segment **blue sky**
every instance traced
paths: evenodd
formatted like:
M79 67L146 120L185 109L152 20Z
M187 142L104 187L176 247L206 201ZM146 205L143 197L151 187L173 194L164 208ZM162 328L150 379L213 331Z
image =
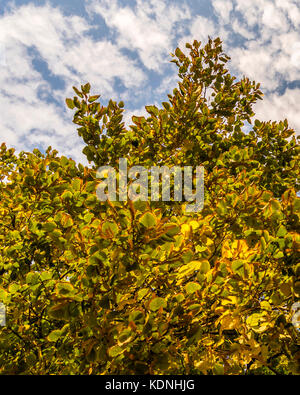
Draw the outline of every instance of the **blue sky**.
M299 135L300 128L299 110L300 96L300 0L185 0L85 0L53 0L43 1L13 0L0 0L0 141L19 150L45 149L50 145L61 153L85 164L84 157L81 152L83 145L72 122L72 112L66 108L64 99L73 95L72 86L90 82L94 94L101 94L100 100L105 104L108 99L125 101L125 120L129 125L132 114L143 115L145 105L160 104L175 87L177 82L177 67L172 63L170 54L178 45L183 49L186 43L196 39L206 43L208 35L221 38L225 52L231 57L228 69L238 77L246 76L260 83L265 96L255 107L256 117L262 120L280 120L286 118Z

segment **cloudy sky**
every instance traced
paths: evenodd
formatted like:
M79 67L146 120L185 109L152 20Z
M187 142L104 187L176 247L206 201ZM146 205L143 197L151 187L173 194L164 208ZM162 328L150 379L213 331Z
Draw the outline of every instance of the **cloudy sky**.
M255 107L257 118L264 120L280 120L286 118L299 135L300 128L299 108L300 98L300 0L166 0L31 0L0 0L0 141L19 150L31 150L36 147L44 150L50 145L65 155L86 164L81 151L83 146L72 121L72 111L67 109L64 100L74 94L71 86L91 82L93 94L101 94L101 101L105 104L109 99L125 101L126 119L130 124L131 116L145 114L144 106L152 104L159 105L176 86L176 66L172 63L170 54L178 46L184 48L185 43L195 39L206 43L208 35L214 38L218 36L222 39L225 52L232 58L228 69L238 77L246 76L260 83L265 96Z

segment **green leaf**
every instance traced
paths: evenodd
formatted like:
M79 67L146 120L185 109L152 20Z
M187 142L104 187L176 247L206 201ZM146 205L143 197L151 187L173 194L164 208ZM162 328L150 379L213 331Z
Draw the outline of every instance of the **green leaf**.
M67 200L72 199L73 195L71 191L67 190L62 194L62 199L65 200Z
M61 336L61 330L53 330L48 336L48 340L51 342L56 342Z
M143 322L144 322L144 313L142 311L138 310L131 312L129 316L129 321L132 321L136 323Z
M272 210L277 211L281 210L281 206L279 202L277 200L273 199L272 199L270 203L271 203Z
M67 295L75 293L76 290L74 288L70 283L64 282L62 283L58 283L56 287L58 293L62 295Z
M196 303L194 304L193 304L189 306L188 305L188 310L193 310L191 311L196 310L200 310L202 306L201 305L201 304Z
M114 222L107 221L103 223L102 227L102 231L107 234L109 235L116 236L119 230L118 225Z
M35 285L33 284L38 284L39 282L39 277L40 277L38 273L30 272L26 275L26 283L28 284Z
M154 227L156 224L156 219L154 215L150 212L146 212L139 220L139 223L143 225L144 227L149 228Z
M210 265L208 260L203 260L203 262L202 260L199 268L199 272L204 274L208 272L210 269Z
M222 216L226 214L227 212L227 207L225 201L220 201L218 204L216 209L218 214Z
M215 364L213 370L214 370L214 374L219 375L224 375L224 366L221 364L217 364L219 363Z
M181 229L180 228L177 224L173 223L169 223L164 226L164 231L165 231L167 236L174 236L180 233Z
M76 94L81 98L83 98L83 94L74 86L72 87Z
M138 292L138 300L140 300L144 298L145 296L149 291L149 289L147 288L142 288L144 289L140 289Z
M169 102L162 102L163 107L168 111L170 110L171 106Z
M75 191L79 191L81 187L81 180L78 178L77 178L73 180L72 183L72 187Z
M175 51L175 55L179 58L185 57L185 56L181 50L179 50L181 49L177 47Z
M276 259L279 259L284 257L284 253L282 251L278 251L277 253L272 256Z
M73 109L74 109L75 106L73 100L69 98L66 99L66 103L68 107L68 108Z
M50 280L52 277L52 273L49 271L44 271L46 272L41 272L40 276L42 281Z
M259 128L261 125L261 123L257 118L254 122L255 126Z
M194 282L191 282L185 285L185 289L188 294L191 294L195 292L201 288L201 287L198 283Z
M119 355L123 352L123 350L120 346L116 345L109 348L108 352L109 356L113 358Z
M81 103L77 97L74 97L73 102L75 106L79 109L81 109ZM75 115L79 113L77 112L76 112Z
M236 260L232 262L232 268L233 272L238 274L242 276L244 273L244 261L240 260Z
M68 165L69 161L67 157L63 156L62 156L60 161L62 166L63 166L63 167Z
M156 298L152 299L149 305L150 310L155 311L156 311L162 307L166 307L167 303L164 298L158 297L154 297Z
M175 295L175 298L178 303L182 302L185 298L184 294L182 293Z
M91 86L90 83L86 83L85 85L81 85L82 92L85 94L88 94L90 91Z
M68 303L66 302L62 302L51 307L48 311L49 316L52 318L59 320L63 320L66 318L67 306Z
M295 198L293 206L293 210L295 213L299 213L300 215L300 198Z
M119 336L119 338L118 340L120 345L122 345L129 342L131 339L133 335L133 333L131 329L125 329L124 332L123 330Z
M94 96L90 96L88 100L89 103L92 103L99 99L100 95L92 95Z
M137 200L133 202L134 208L139 211L142 212L144 212L147 206L147 203L145 201Z
M151 114L151 115L158 116L159 112L158 108L155 106L145 106L147 112Z
M64 215L61 220L61 223L63 227L68 228L66 227L71 227L73 224L74 223L71 217L67 215Z
M277 232L276 236L279 237L284 237L287 233L287 232L286 228L282 225L281 225Z
M266 202L269 202L273 195L271 192L264 191L262 195L262 200Z
M56 227L57 229L57 224L54 222L47 222L43 224L43 230L47 232L52 232Z
M10 284L8 288L9 293L13 294L17 293L20 288L19 284L15 283L11 284Z

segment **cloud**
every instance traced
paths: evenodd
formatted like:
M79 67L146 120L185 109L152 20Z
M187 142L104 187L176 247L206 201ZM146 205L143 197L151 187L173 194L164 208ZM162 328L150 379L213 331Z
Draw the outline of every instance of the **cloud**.
M292 126L299 131L300 125L298 118L299 89L291 89L300 78L300 8L298 0L253 0L249 3L242 0L211 0L213 14L203 15L201 6L182 1L158 0L124 2L120 0L101 0L85 1L88 15L65 15L60 8L51 6L50 0L46 5L36 6L31 2L22 6L11 5L0 17L0 101L1 110L0 127L0 143L4 141L20 150L30 150L36 146L45 149L48 145L77 160L84 161L81 151L83 144L77 135L76 127L72 122L72 112L66 109L64 99L73 95L72 87L90 81L94 94L101 93L101 101L105 101L111 97L115 100L125 100L125 124L131 123L131 116L135 114L145 114L145 105L167 99L165 94L173 91L178 80L177 71L170 64L170 54L178 45L184 50L186 42L192 42L196 39L205 45L208 35L213 38L220 36L224 44L224 49L232 57L228 65L231 72L239 78L244 75L257 82L261 82L265 97L255 107L258 118L266 120L277 120L287 118ZM98 27L95 21L101 25L101 37L94 34ZM59 84L53 84L50 78L59 80ZM37 62L44 64L37 68Z
M277 8L271 3L267 3L264 8L262 12L262 25L266 28L271 29L269 30L283 31L287 31L289 28L289 24L288 24L286 16L283 11L278 8Z
M6 66L6 59L5 50L5 46L1 41L0 43L0 67L2 66Z
M135 7L123 6L116 0L91 1L87 8L90 13L97 13L103 17L107 26L116 32L116 42L120 48L125 48L131 51L137 51L139 57L146 68L160 72L163 63L166 63L166 56L172 47L172 41L177 30L177 24L190 17L190 12L186 6L167 1L157 0L151 0L146 2L137 0Z
M288 118L299 133L300 127L300 120L298 120L298 111L294 101L298 99L298 91L294 89L284 90L290 85L300 80L300 34L299 30L300 16L300 9L296 2L291 0L282 1L256 0L247 3L242 0L232 0L233 10L231 14L233 18L232 27L233 31L243 36L245 40L242 45L229 48L229 54L231 58L230 66L239 77L245 75L251 79L261 83L265 95L263 103L259 108L263 109L266 117L274 115L274 119ZM259 114L263 117L261 110Z
M225 23L229 23L230 21L230 14L233 9L233 5L231 0L212 0L212 4L215 10L215 11L219 17Z
M177 88L178 81L180 80L178 76L178 70L176 66L176 71L175 69L174 73L167 75L163 78L160 85L156 88L155 93L158 95L166 95L170 93L176 86ZM169 100L166 96L164 100L164 101Z
M132 116L144 116L146 119L149 115L144 107L146 106L142 106L142 107L134 109L135 110L125 110L123 120L126 126L127 128L128 126L133 124L132 121Z
M18 149L30 149L37 146L45 149L49 144L68 156L70 152L78 158L83 158L78 147L82 145L77 134L75 125L72 125L70 111L66 110L64 98L74 94L72 87L90 81L95 92L100 93L105 97L118 96L114 86L115 78L119 79L126 89L140 86L147 78L143 71L136 66L136 62L120 52L117 46L106 40L94 40L87 34L91 27L87 21L80 17L63 15L59 8L54 8L49 5L38 7L31 4L18 8L14 7L0 18L0 36L4 45L0 48L5 50L5 62L1 61L0 86L0 102L2 115L0 121L0 140L5 141ZM64 82L57 90L43 77L42 72L35 69L33 63L34 57L33 53L37 54L47 65L51 75L59 77Z
M47 63L49 68L53 74L63 77L68 82L79 82L85 79L92 79L99 83L104 81L104 87L111 94L113 79L116 75L127 87L137 86L145 77L141 70L136 67L134 62L120 52L117 47L107 40L97 41L92 40L86 33L93 27L85 20L77 16L64 16L58 8L53 8L49 6L37 7L29 5L12 10L13 12L3 17L0 23L0 32L7 45L33 47L38 51L40 55ZM135 78L132 77L131 69L135 74Z
M256 41L254 40L248 42L245 49L241 48L235 48L230 51L231 61L231 65L241 74L245 74L249 78L256 81L262 83L263 87L271 90L275 90L278 85L278 79L274 78L275 69L270 72L268 72L274 56L274 53L271 48L267 49L263 46L258 45Z
M214 37L218 35L218 32L214 22L207 18L198 14L193 20L189 27L189 32L186 36L181 37L178 44L181 49L186 55L190 52L185 47L185 43L193 43L194 40L201 41L204 45L207 41L209 36Z
M287 89L284 94L280 96L275 94L271 94L265 97L263 101L258 101L253 109L256 113L256 118L265 121L278 121L282 120L287 119L290 127L294 128L297 134L299 135L300 125L299 119L299 115L300 89Z
M255 37L255 32L252 31L247 28L247 24L239 18L235 16L233 16L231 20L231 27L234 33L240 35L245 39L249 40L253 40Z
M298 0L275 0L276 7L280 8L285 11L286 15L293 25L294 28L299 29L300 19L300 13L299 4Z

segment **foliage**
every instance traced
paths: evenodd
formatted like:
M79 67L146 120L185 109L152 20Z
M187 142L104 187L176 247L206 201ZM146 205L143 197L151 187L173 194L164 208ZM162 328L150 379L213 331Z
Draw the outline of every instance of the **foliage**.
M286 122L262 122L254 118L253 104L262 97L259 86L245 78L237 82L225 67L229 57L223 53L221 40L217 38L203 46L197 41L186 45L187 56L178 47L173 56L179 71L179 84L162 107L146 106L149 117L133 117L130 129L126 128L123 121L124 103L110 100L106 107L98 102L99 95L90 95L89 83L74 89L76 96L66 101L68 107L75 110L74 121L85 144L84 153L93 166L85 167L49 148L44 155L38 151L16 154L2 143L0 154L0 211L1 217L0 300L7 308L6 326L0 328L0 373L8 374L300 374L299 331L291 324L292 304L300 300L299 218L300 214L299 181L299 149L294 132ZM185 213L185 202L98 201L95 192L98 182L96 171L100 165L117 166L120 157L128 158L128 165L205 166L205 206L201 212L190 214ZM252 125L248 134L244 130L248 122Z

